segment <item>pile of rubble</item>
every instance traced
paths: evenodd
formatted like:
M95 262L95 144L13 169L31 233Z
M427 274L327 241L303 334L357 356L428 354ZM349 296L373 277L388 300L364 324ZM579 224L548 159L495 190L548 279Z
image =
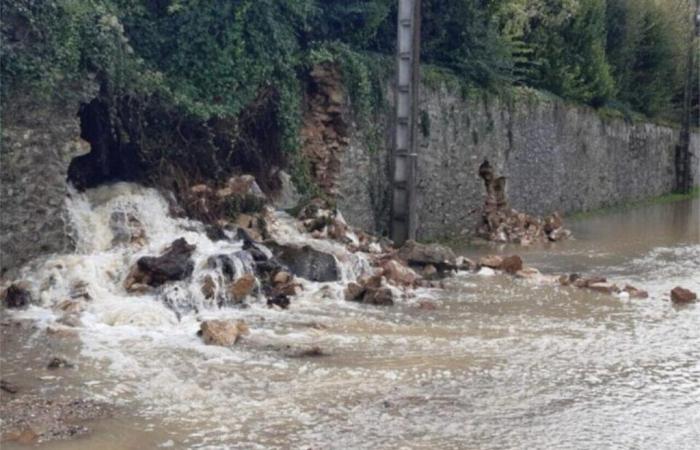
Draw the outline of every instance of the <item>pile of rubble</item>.
M527 245L542 241L549 241L554 242L563 240L571 236L571 232L563 227L563 220L557 212L543 219L523 213L509 207L506 194L506 177L496 175L488 160L483 162L479 169L479 175L484 181L486 192L486 196L482 212L481 221L477 230L479 236L490 241L502 243L512 243Z

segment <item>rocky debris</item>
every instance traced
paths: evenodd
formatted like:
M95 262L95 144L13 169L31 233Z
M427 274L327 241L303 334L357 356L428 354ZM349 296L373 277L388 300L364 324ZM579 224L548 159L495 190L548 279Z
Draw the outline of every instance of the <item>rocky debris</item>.
M503 263L503 257L496 255L488 255L480 258L479 262L479 266L486 267L497 270L500 270Z
M210 275L206 275L203 280L201 286L201 292L204 297L209 300L215 298L216 292L216 283Z
M457 258L453 251L449 247L438 244L424 244L418 243L412 240L407 240L397 253L397 257L406 262L409 266L416 267L424 267L428 265L432 265L442 274L448 271L457 270Z
M346 300L375 305L380 306L390 306L394 304L394 294L391 288L382 285L382 279L381 275L377 275L370 277L364 277L356 282L352 282L347 285L344 294Z
M289 273L285 271L280 271L275 274L273 278L273 282L277 285L281 284L285 284L291 281L293 276Z
M86 281L80 280L72 284L69 296L73 300L91 300L92 298L89 292L89 285Z
M645 299L649 297L649 295L647 291L642 290L630 285L626 285L623 289L622 291L628 294L630 298L637 299Z
M204 343L208 345L226 346L232 346L239 340L241 336L248 334L249 330L248 326L244 321L218 320L205 320L200 325L200 329L198 333L201 337Z
M516 255L514 255L503 258L500 268L502 270L509 274L514 275L518 272L522 270L523 266L522 258Z
M91 400L81 399L48 399L30 395L23 395L8 401L0 402L0 415L3 419L1 441L6 442L16 442L22 444L32 444L54 440L70 439L86 434L91 430L83 423L93 420L112 416L112 408L107 404Z
M597 292L610 295L619 295L623 297L627 297L637 299L644 299L648 298L648 293L629 284L622 288L613 283L608 282L607 278L598 276L586 277L573 273L575 274L563 275L558 277L559 284L563 286L570 286L582 289L588 289Z
M8 308L22 308L28 306L32 301L32 296L28 284L21 282L16 282L7 287L3 294L3 303Z
M402 286L411 287L415 285L420 276L412 269L402 264L398 261L394 259L390 259L381 263L380 266L383 274L389 282L398 286Z
M586 286L589 289L598 292L608 294L615 294L620 292L619 287L614 284L606 282L597 282L595 283L591 283Z
M66 360L66 359L58 357L53 357L49 362L47 365L47 369L52 370L66 368L72 368L75 366L74 365Z
M428 264L428 265L422 267L421 272L422 277L426 279L427 280L434 280L440 277L438 269L433 265L432 264Z
M310 163L311 174L316 185L320 187L326 194L334 197L337 193L337 177L340 167L340 156L350 141L349 134L349 127L344 117L345 101L345 94L342 74L339 65L332 63L321 63L313 66L309 74L310 78L308 97L308 108L304 115L300 132L301 144L301 153L305 160Z
M329 238L337 241L346 245L354 244L354 240L349 235L350 228L340 212L326 200L318 198L314 198L307 203L299 212L297 217L305 231L311 234L311 236L318 239Z
M564 228L561 216L555 212L551 216L541 219L509 208L506 193L506 177L496 175L494 170L486 159L479 168L479 175L484 181L486 196L482 212L482 219L477 231L480 236L491 241L503 243L514 243L525 245L540 241L558 241L568 238L572 233Z
M229 289L230 297L237 303L241 303L246 297L252 293L256 285L256 279L254 275L249 273L246 273L232 283Z
M456 269L462 271L473 271L477 269L477 264L472 260L463 256L458 256L455 261Z
M340 269L334 256L315 249L308 245L300 246L275 244L270 246L275 259L287 267L295 276L312 281L321 282L338 281L340 278Z
M129 212L121 211L115 211L110 215L109 224L110 229L112 232L112 246L123 244L133 244L141 246L145 244L146 240L145 228L135 215Z
M13 383L3 379L0 379L0 390L12 394L19 392L19 387Z
M366 289L362 299L363 303L380 306L392 306L394 303L394 295L392 290L388 287L381 287L377 288L371 287Z
M194 269L194 264L190 257L195 249L195 245L191 245L183 238L179 238L170 245L161 256L156 257L150 256L141 257L137 262L136 266L132 268L125 281L124 285L128 292L143 292L145 286L156 287L160 286L169 281L176 281L185 279L189 277Z
M251 196L263 201L268 200L260 188L254 176L247 174L237 175L231 177L225 182L224 186L215 191L218 198L228 198L234 196Z
M697 301L697 294L689 290L679 286L671 289L671 298L672 302L677 303L689 303Z
M351 282L346 285L344 292L344 296L345 300L350 301L361 301L362 297L366 290L363 286L356 282Z
M252 214L260 212L267 201L267 198L252 175L244 174L231 176L227 181L220 185L212 187L205 184L197 184L190 187L183 195L183 207L189 216L210 224L215 224L221 228L225 228L228 223L240 214Z
M302 198L292 180L292 178L289 174L282 170L280 170L277 174L280 184L280 188L272 195L273 204L277 209L288 210L296 207L300 202Z
M268 298L267 302L267 306L272 307L276 306L282 309L287 309L290 305L290 299L286 294L280 293Z
M237 251L230 255L221 254L210 256L207 260L206 264L209 269L218 270L227 281L231 281L245 273L251 273L254 271L255 263L255 259L249 250L243 250L241 251Z
M264 239L265 231L264 219L254 215L242 213L237 216L234 223L238 228L239 236L243 231L246 235L244 240L254 242L259 242Z

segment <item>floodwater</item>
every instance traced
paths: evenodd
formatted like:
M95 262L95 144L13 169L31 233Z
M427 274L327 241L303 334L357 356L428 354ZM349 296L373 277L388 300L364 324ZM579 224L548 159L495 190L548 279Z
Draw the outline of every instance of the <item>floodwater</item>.
M117 282L134 258L182 235L198 244L199 258L219 249L192 225L166 218L166 208L155 193L125 187L120 194L102 192L76 201L73 210L79 232L80 254L61 256L32 271L36 283L49 283L42 305L13 316L33 320L35 330L13 333L3 328L2 378L48 396L75 395L106 401L116 406L115 417L91 423L93 434L71 441L38 444L41 449L141 449L145 448L476 449L697 449L700 441L700 303L678 308L669 302L669 290L677 284L700 292L700 200L695 200L602 214L568 223L576 238L567 242L525 249L512 247L464 248L458 251L470 257L485 253L520 253L526 262L547 274L576 273L606 276L618 284L629 283L649 291L650 299L634 300L549 285L538 285L501 275L490 276L462 273L448 281L446 290L421 290L389 309L344 302L339 284L309 285L288 310L274 310L254 302L248 309L199 308L199 312L184 313L180 321L155 296L127 297ZM49 337L42 331L56 319L51 304L77 277L88 282L91 295L77 339ZM150 217L141 216L154 247L140 250L113 250L101 236L111 209L127 207L147 209ZM252 333L232 349L204 346L196 336L198 317L227 317L245 319ZM76 363L76 369L44 370L42 363L57 353ZM313 345L322 348L324 357L303 356L300 351ZM347 277L362 271L362 261L348 261ZM437 307L431 311L417 306L427 299ZM3 443L3 449L27 448L11 443ZM183 285L186 296L197 296Z

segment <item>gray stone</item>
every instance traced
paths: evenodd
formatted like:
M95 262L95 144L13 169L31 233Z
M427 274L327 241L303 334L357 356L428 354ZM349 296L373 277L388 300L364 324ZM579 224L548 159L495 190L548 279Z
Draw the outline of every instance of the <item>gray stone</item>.
M340 269L336 260L333 255L316 250L307 245L301 246L270 244L270 246L276 259L287 267L296 276L312 281L322 282L337 281L340 279Z

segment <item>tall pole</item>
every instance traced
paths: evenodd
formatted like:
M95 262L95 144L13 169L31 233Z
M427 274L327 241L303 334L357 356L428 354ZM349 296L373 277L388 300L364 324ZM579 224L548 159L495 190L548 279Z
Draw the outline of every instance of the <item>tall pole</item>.
M417 112L419 97L420 74L419 67L420 43L420 19L421 0L399 0L397 23L397 67L396 90L396 126L394 146L391 227L391 236L395 243L400 244L409 239L415 239L416 233L416 174L417 152Z
M686 77L684 89L683 112L681 131L679 143L676 149L676 191L683 193L689 193L693 187L692 172L692 155L690 149L690 133L692 117L692 98L694 87L694 82L693 77L695 65L699 63L696 53L698 49L696 47L696 37L700 35L700 0L695 0L695 7L689 6L691 13L690 29L687 56L687 60Z

